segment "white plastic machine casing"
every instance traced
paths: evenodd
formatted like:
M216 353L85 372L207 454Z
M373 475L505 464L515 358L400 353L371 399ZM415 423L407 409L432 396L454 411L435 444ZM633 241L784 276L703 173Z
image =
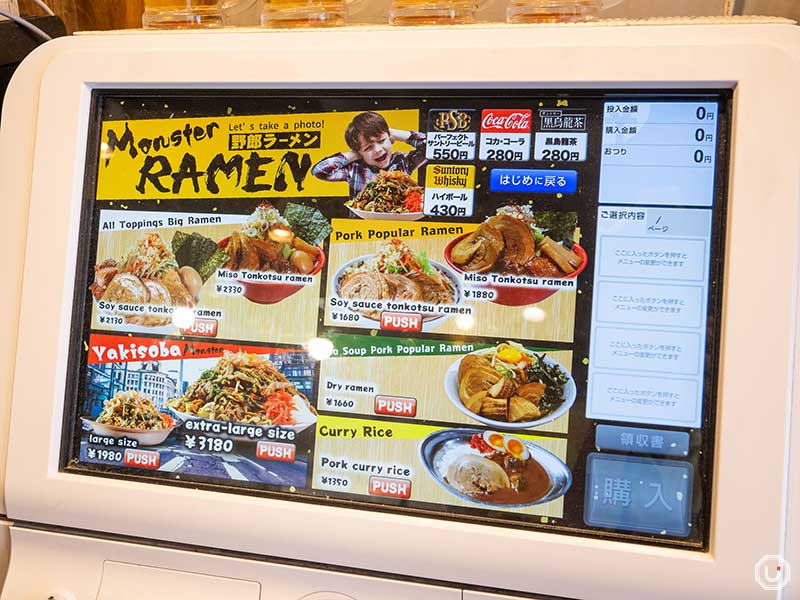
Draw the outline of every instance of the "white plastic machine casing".
M16 77L6 100L15 117L4 121L0 146L0 196L12 210L2 224L11 262L12 288L26 243L21 302L7 289L11 317L20 305L6 489L8 518L73 531L50 533L19 525L12 527L12 569L2 600L45 598L59 589L75 591L77 598L106 598L98 590L115 578L139 580L151 571L130 571L118 564L144 565L260 583L261 598L298 598L314 591L336 590L362 600L393 598L461 598L461 589L475 586L575 598L800 598L800 518L791 516L800 509L800 440L790 441L800 435L800 407L792 408L795 380L800 170L800 120L796 114L800 83L800 29L788 24L695 24L685 25L498 27L451 29L344 29L335 31L91 36L58 40L35 52ZM66 371L91 90L101 88L440 88L735 89L725 258L724 297L710 546L706 553L527 531L62 473L59 462ZM285 566L255 568L250 560L230 558L232 551L444 582L445 588L363 586L340 574L304 575ZM764 592L755 582L754 565L764 555L780 555L796 561L795 583L781 591ZM227 550L228 558L82 537L77 530ZM4 328L3 365L13 364L13 333ZM23 235L28 200L27 241Z

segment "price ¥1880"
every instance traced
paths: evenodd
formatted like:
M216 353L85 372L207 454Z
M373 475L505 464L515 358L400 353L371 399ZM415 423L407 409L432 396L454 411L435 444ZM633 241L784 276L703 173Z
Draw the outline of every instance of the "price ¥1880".
M488 301L492 301L496 299L497 293L494 289L469 288L465 288L464 291L464 297L468 299Z

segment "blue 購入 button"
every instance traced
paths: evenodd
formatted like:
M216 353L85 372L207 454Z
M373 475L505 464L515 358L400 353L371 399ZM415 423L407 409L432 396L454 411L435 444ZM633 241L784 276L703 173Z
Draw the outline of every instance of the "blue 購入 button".
M622 451L637 454L653 454L686 457L689 452L689 434L684 432L635 427L605 425L600 424L596 428L595 444L598 450Z
M578 171L568 170L503 169L492 169L490 176L490 191L495 192L549 193L575 193L577 189Z
M662 459L654 459L593 453L587 458L586 493L584 511L584 520L587 525L619 530L683 537L687 537L691 529L691 515L693 471L692 465L687 462Z

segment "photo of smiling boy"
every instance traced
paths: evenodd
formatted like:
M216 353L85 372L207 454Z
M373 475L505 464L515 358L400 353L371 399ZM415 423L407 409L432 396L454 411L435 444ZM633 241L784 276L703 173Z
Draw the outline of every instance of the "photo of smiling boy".
M312 169L312 174L319 179L332 182L347 181L349 185L350 198L354 198L367 184L375 179L380 171L400 171L409 175L425 163L426 143L425 135L419 132L390 129L386 119L378 113L369 111L356 115L345 131L345 141L351 150L335 154L320 161ZM392 152L392 146L395 141L403 142L413 147L408 153Z

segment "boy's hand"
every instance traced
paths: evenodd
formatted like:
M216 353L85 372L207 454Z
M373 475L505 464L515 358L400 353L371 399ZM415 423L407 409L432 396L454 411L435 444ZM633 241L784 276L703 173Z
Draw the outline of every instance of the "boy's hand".
M343 153L347 163L348 164L352 163L360 159L361 159L361 155L354 151L350 150L348 151Z
M411 132L403 130L391 129L389 129L390 138L392 142L400 141L403 142L407 142L410 136L411 136Z

